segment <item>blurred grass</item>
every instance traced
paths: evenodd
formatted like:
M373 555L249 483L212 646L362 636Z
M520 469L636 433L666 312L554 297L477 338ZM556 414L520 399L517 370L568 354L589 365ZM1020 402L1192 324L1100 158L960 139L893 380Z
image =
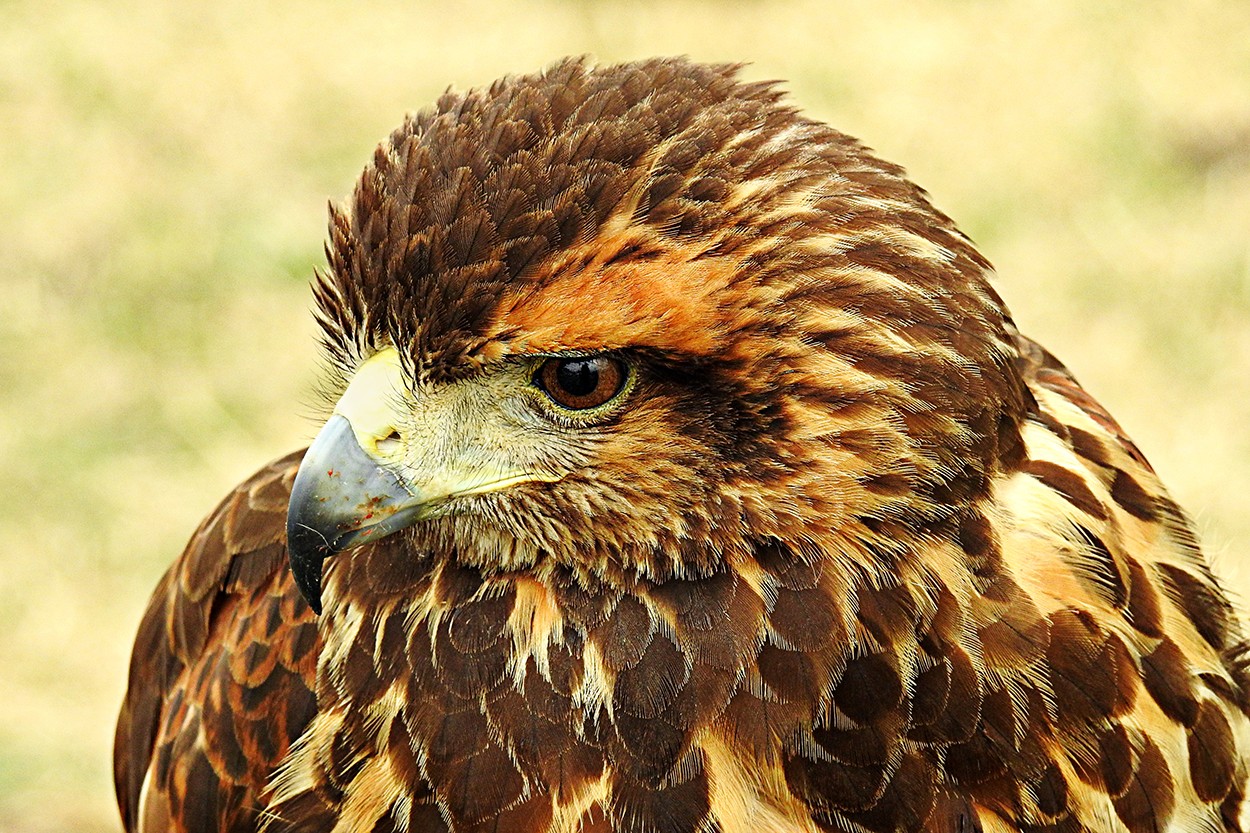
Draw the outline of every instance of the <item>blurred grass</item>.
M1241 0L1085 3L1078 0L819 2L718 2L356 3L193 4L124 0L107 4L68 0L0 4L0 461L0 656L0 830L115 830L108 752L133 632L152 585L201 518L231 484L312 435L316 362L306 283L321 258L326 198L342 199L379 138L450 83L462 88L583 51L611 61L661 54L753 62L748 77L786 78L798 103L905 165L999 266L1000 286L1022 328L1060 355L1138 441L1182 503L1196 514L1208 549L1244 596L1250 572L1242 563L1250 537L1250 52L1250 5Z

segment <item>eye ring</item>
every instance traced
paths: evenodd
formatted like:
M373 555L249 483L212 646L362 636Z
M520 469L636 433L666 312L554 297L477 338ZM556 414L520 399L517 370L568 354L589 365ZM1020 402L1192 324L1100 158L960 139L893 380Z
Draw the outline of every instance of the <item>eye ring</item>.
M607 355L551 357L543 361L534 373L533 382L553 403L566 410L579 411L591 410L607 404L624 390L629 377L629 369L624 361Z

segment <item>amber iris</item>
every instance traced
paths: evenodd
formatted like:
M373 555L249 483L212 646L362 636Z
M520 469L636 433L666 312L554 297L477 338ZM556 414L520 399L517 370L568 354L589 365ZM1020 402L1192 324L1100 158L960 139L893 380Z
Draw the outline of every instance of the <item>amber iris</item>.
M619 359L603 356L552 358L545 361L535 375L535 383L557 404L570 410L586 410L605 404L620 392L627 378L627 369Z

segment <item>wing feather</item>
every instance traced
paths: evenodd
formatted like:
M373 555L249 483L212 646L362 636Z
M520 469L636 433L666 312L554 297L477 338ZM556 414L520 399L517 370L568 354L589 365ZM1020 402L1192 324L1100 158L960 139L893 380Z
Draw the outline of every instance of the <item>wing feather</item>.
M133 650L127 692L117 726L114 755L115 784L126 831L217 831L254 829L265 802L264 792L271 773L315 713L314 681L320 644L314 616L296 590L286 567L285 514L291 483L304 452L297 452L271 463L235 489L199 527L183 553L161 579L141 623Z

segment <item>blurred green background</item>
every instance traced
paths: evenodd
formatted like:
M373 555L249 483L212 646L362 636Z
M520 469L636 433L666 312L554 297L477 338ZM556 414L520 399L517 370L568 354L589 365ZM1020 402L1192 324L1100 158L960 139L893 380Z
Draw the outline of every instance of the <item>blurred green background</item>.
M1063 358L1138 441L1183 505L1195 514L1209 551L1234 587L1249 587L1250 506L1250 3L1240 0L1086 2L1082 0L771 2L336 3L299 2L9 1L0 7L0 658L0 830L116 830L109 771L111 738L133 632L152 586L201 518L232 484L315 433L317 363L306 284L322 257L326 200L345 197L378 139L450 84L461 88L537 68L566 53L593 53L603 62L681 52L703 60L749 60L748 78L785 78L796 102L906 167L999 267L999 286L1021 327Z

